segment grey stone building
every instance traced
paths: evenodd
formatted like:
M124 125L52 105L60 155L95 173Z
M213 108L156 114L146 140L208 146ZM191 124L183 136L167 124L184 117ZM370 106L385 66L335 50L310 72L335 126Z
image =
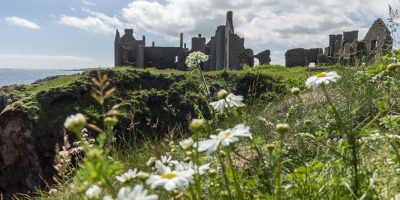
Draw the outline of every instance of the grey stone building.
M388 53L392 50L393 42L390 31L386 26L382 19L378 18L372 25L363 40L359 41L358 38L358 31L343 32L343 34L329 35L329 46L322 51L322 49L315 49L307 53L308 50L300 49L302 48L288 50L285 55L286 59L286 67L301 66L307 66L309 63L314 62L321 65L329 65L339 63L347 65L359 65L363 62L371 61L380 57Z
M196 37L192 37L192 46L190 51L183 42L183 33L180 34L180 43L179 47L156 47L153 41L152 46L146 46L145 35L140 41L133 37L133 29L126 29L125 34L121 37L117 29L114 46L115 52L115 66L134 66L138 68L142 68L155 67L159 69L165 69L169 68L182 70L186 69L185 60L188 54L195 51L199 51L209 55L209 61L203 64L202 68L206 71L220 70L224 69L229 70L239 70L244 63L250 66L254 66L254 58L259 59L261 64L267 64L271 61L269 50L266 50L257 55L253 55L253 50L244 48L244 38L239 37L234 31L233 18L233 12L228 10L225 25L218 26L214 36L212 36L209 42L200 34Z

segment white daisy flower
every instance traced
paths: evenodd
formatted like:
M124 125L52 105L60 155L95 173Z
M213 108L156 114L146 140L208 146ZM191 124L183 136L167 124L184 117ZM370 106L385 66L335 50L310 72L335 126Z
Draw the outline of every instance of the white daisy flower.
M201 175L205 174L210 168L210 163L209 163L202 165L199 167L192 162L186 163L188 162L179 162L181 163L177 164L176 169L178 171L193 170L193 173Z
M162 155L160 161L161 159L161 163L163 163L163 164L168 166L172 166L178 163L178 161L174 160L172 160L172 157L167 155Z
M189 148L194 144L194 140L192 138L188 138L179 142L180 147L185 150Z
M231 94L227 95L226 100L229 106L232 107L238 107L236 108L244 106L243 102L242 104L243 98L243 96L237 95L232 94L234 93L229 93Z
M113 200L113 197L111 195L107 195L103 197L103 200Z
M318 88L320 84L328 84L331 82L335 82L341 78L335 71L331 71L333 72L327 72L329 73L323 72L319 73L313 76L308 78L306 81L306 85L309 89L313 88L314 90Z
M156 157L150 157L150 159L146 162L146 166L149 166L147 167L153 166L155 162L157 159Z
M143 189L143 186L141 185L136 185L133 190L129 187L124 187L119 190L118 195L118 200L157 200L158 198L158 196L153 194L154 195L147 195L147 190Z
M216 111L220 113L223 113L225 108L232 107L236 107L236 108L245 106L246 105L242 103L243 99L243 96L237 95L235 95L232 93L224 95L220 94L222 90L218 93L219 98L220 97L222 97L223 98L217 101L209 103L213 108ZM225 92L227 91L223 90L225 94Z
M119 181L119 182L124 183L133 179L139 176L142 172L138 172L136 168L133 170L129 169L128 171L123 174L119 176L114 177Z
M163 165L160 161L156 161L156 168L158 169L159 175L155 174L153 174L146 180L146 184L151 185L149 186L153 189L160 186L164 187L165 190L169 191L173 191L174 189L178 189L183 190L187 185L193 181L193 176L194 172L193 170L173 171L172 171L170 167Z
M224 146L228 146L232 143L235 143L239 141L239 137L248 137L252 138L252 136L250 132L248 127L243 124L238 124L240 125L236 125L233 129L229 129L222 131L217 135L211 135L209 139L201 141L199 141L198 151L201 152L207 151L209 155L210 154L216 151L220 145Z
M90 187L90 189L89 187L85 193L86 196L90 199L97 199L99 198L102 191L103 190L99 187L100 186L94 185Z
M222 100L219 100L215 102L211 102L210 104L213 108L216 111L220 113L223 113L225 108L228 108L228 104L226 100L224 99L220 99Z

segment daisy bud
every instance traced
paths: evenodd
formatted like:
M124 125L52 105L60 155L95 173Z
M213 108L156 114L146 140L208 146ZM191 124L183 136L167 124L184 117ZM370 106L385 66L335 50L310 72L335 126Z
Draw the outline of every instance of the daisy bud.
M291 89L291 93L294 95L299 95L301 91L299 88L295 87Z
M397 69L400 65L396 63L392 63L388 65L387 69L390 73L391 72Z
M64 123L64 127L68 130L72 132L79 133L85 127L86 123L87 122L85 116L79 113L78 114L69 116Z
M306 126L311 126L312 125L312 121L310 120L305 120L304 123Z
M228 93L229 94L226 90L223 89L219 91L218 94L217 93L219 99L223 99L227 97Z
M220 195L223 197L228 197L229 195L230 194L226 191L221 191Z
M220 150L221 157L226 157L227 155L227 154L224 150Z
M50 189L48 193L49 195L50 196L51 196L57 193L58 191L59 190L52 188L54 189Z
M209 176L211 177L215 177L217 175L217 171L214 169L210 169L208 172Z
M276 146L273 144L267 144L266 147L271 153L275 148Z
M148 166L149 167L154 165L156 160L158 159L154 157L152 157L146 162L146 166Z
M180 142L179 143L180 147L185 150L189 149L194 144L194 140L192 138L188 138L188 139L183 140Z
M189 127L189 128L192 132L196 132L200 130L204 125L204 119L193 119L190 124Z
M106 117L104 120L104 124L108 127L113 127L118 123L118 119L115 117Z
M187 157L182 161L186 162L190 162L191 161L191 157Z
M150 174L143 172L142 172L138 174L138 178L143 181L147 180L150 176Z
M281 134L287 133L288 132L290 127L289 126L289 125L285 123L286 124L277 124L276 127L276 131Z
M185 154L187 156L191 156L192 154L192 152L190 151L186 151Z

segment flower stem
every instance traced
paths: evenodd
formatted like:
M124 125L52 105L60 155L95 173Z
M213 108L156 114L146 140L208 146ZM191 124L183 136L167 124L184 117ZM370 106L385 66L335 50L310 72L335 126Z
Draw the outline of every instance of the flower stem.
M233 161L231 157L231 153L229 149L230 148L227 148L228 154L229 165L233 179L234 179L235 189L238 195L238 199L240 200L244 199L243 197L243 193L240 186L238 181L237 174L234 172L236 171L234 167Z
M210 100L211 98L210 93L208 89L208 86L207 86L205 78L201 68L200 67L198 68L202 79L203 85L204 85L206 94L208 99Z
M217 157L220 163L222 172L223 174L223 176L225 183L226 188L229 195L230 199L233 199L231 191L229 187L229 181L226 174L226 170L224 164L220 155L218 154L220 153L217 153Z
M347 139L351 149L352 161L354 177L353 176L354 180L353 190L356 196L358 196L359 183L358 176L358 161L356 141L352 132L351 131L346 133L343 121L335 106L333 105L332 101L327 92L326 89L325 85L322 85L322 89L329 105L331 106L334 113L335 117L338 122L339 128L339 130L341 134L345 134L347 137Z

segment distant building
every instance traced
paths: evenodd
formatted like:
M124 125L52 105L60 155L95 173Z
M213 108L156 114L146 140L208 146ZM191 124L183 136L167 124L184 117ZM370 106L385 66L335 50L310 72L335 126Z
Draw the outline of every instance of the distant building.
M200 34L196 37L192 37L192 47L190 51L183 42L183 33L180 34L180 43L179 47L156 47L153 41L151 46L146 46L145 35L140 41L134 38L132 29L125 29L125 33L121 38L117 29L114 46L115 50L115 66L134 66L138 68L142 68L155 67L159 69L165 69L169 68L182 70L186 69L185 60L188 54L195 51L199 51L209 55L209 61L203 64L203 70L209 71L226 69L227 70L236 70L241 69L241 65L246 64L250 66L254 66L254 58L260 59L260 64L267 64L271 61L270 57L270 51L266 50L254 56L252 50L244 48L244 39L235 34L233 23L233 14L230 10L227 14L225 25L218 26L214 36L206 44L206 39Z
M359 65L363 62L374 60L388 53L392 50L393 42L390 31L386 26L382 19L379 18L374 22L363 40L358 41L358 31L343 32L343 34L329 35L329 47L325 47L324 52L321 48L306 50L301 48L288 50L285 55L287 67L302 66L308 66L310 63L314 62L321 65L327 65L339 63L349 65Z

